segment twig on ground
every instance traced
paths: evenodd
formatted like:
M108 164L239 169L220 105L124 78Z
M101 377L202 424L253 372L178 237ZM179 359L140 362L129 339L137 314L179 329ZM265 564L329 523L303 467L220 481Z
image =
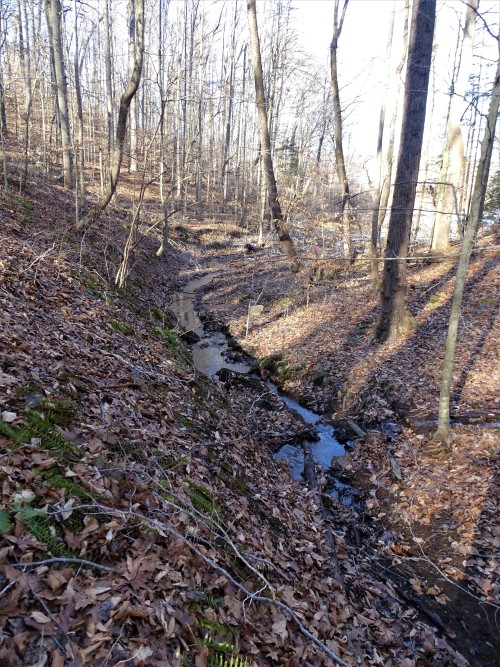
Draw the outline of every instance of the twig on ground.
M115 568L99 564L88 560L70 557L53 557L46 560L21 563L11 563L15 567L24 569L47 565L55 563L77 564L104 571L109 573L121 575L121 571Z
M149 518L137 512L129 510L121 510L97 504L95 505L81 505L73 509L92 509L112 515L123 517L129 516L144 522L154 528L164 536L168 533L182 542L212 569L222 575L226 580L230 582L252 602L261 602L273 605L281 609L293 620L300 632L310 640L337 664L343 667L351 666L334 653L320 640L316 637L304 626L290 607L281 601L253 593L237 580L223 567L204 554L193 542L173 528L155 519Z

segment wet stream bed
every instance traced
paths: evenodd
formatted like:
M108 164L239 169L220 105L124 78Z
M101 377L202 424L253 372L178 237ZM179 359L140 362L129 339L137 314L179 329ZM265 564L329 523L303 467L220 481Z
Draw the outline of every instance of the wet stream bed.
M266 382L254 374L255 361L249 357L235 361L230 359L229 341L224 332L219 330L212 331L203 322L195 307L196 295L216 277L221 274L218 270L187 282L182 290L174 295L172 308L178 319L179 324L194 342L191 347L194 366L200 372L214 380L218 380L223 371L249 376L260 382L285 405L287 409L295 413L310 429L311 437L310 444L314 459L321 466L327 478L326 492L347 507L360 505L360 494L356 488L337 479L330 471L332 460L345 454L347 445L343 445L336 439L334 429L331 425L323 423L321 416L302 406L295 400L281 392L273 382ZM304 481L304 454L301 442L292 442L282 445L274 454L275 460L288 462L292 478L300 482Z
M332 465L332 460L339 462L350 448L350 443L343 445L336 440L334 428L324 422L321 416L305 408L290 397L284 394L272 383L266 381L254 374L255 361L243 353L234 354L223 327L204 322L197 312L195 302L202 289L221 273L217 264L211 272L189 282L174 297L172 308L191 345L194 365L199 372L217 381L221 381L226 373L241 376L278 398L284 406L300 417L306 426L307 439L316 462L323 470L327 481L324 491L346 508L352 508L369 520L363 511L363 498L374 493L361 482L362 489L352 485L349 475L343 476L339 470L343 465ZM437 628L438 634L444 634L468 660L468 665L480 667L495 667L500 650L500 635L495 606L483 605L479 599L467 594L464 582L456 583L442 577L434 570L422 566L419 558L410 559L398 568L384 553L390 542L397 538L397 520L388 513L374 533L380 547L372 559L374 571L380 569L379 576L393 584L399 595L418 611L429 622ZM278 446L274 454L275 460L288 462L291 476L300 483L304 481L304 453L301 438ZM410 583L420 576L430 584L437 583L450 602L444 608L426 596L416 596Z

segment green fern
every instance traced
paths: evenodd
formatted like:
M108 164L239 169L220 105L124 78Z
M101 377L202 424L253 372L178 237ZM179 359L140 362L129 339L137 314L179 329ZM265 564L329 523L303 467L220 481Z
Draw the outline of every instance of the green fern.
M196 510L213 517L217 512L217 510L213 496L207 488L201 485L193 483L188 483L185 488L187 494Z
M237 652L237 648L234 644L227 642L217 641L209 635L207 635L201 639L197 640L200 645L204 645L209 647L213 651L220 653L233 653L233 654Z
M205 605L215 609L221 606L224 602L224 597L214 596L202 590L198 590L198 594Z
M76 555L75 551L69 549L62 541L62 533L61 529L57 524L44 514L31 510L30 515L33 511L35 514L28 517L23 517L21 512L21 517L26 528L35 538L46 546L48 553L54 556L66 556L71 557Z
M0 422L0 432L12 441L15 445L19 447L26 444L30 442L31 437L30 433L30 429L23 427L19 429L14 429L10 426L4 422Z
M68 401L64 401L57 399L49 400L45 399L40 401L38 406L38 410L42 411L46 419L52 423L61 426L68 426L76 414L76 409L74 405Z
M27 422L28 430L34 435L42 439L42 448L50 450L57 456L64 459L68 456L78 452L77 448L70 442L56 431L51 423L36 412L27 411Z
M39 472L47 481L51 486L58 488L67 490L69 494L85 500L96 497L95 495L75 483L70 479L61 474L59 470L52 468L54 469L39 471L33 471L35 472Z
M241 656L237 655L233 655L228 659L218 654L209 654L207 662L207 667L250 667L251 663L249 662L248 658Z

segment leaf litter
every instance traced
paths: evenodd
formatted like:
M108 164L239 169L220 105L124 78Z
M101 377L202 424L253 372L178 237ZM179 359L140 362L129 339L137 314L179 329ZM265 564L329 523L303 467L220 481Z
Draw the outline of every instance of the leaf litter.
M304 425L279 402L259 403L262 388L212 383L197 373L167 309L174 288L202 265L193 249L170 250L167 260L154 259L153 240L145 242L125 294L110 288L109 264L119 260L103 240L111 238L108 217L86 238L73 238L62 191L54 189L49 211L39 193L33 193L40 219L32 230L3 208L0 286L2 411L9 414L0 433L2 489L0 563L0 663L7 665L207 665L218 656L240 655L254 665L330 665L331 657L301 632L284 609L265 601L272 598L287 606L310 634L348 665L466 665L450 638L422 616L381 569L380 553L391 563L427 554L428 532L422 538L419 526L439 522L448 542L435 565L453 579L473 568L474 594L488 602L496 599L495 559L484 558L498 546L495 495L487 490L492 478L493 431L483 433L478 426L463 426L454 431L451 456L437 458L426 451L426 439L407 426L392 440L375 430L340 466L344 473L356 477L368 496L362 513L326 496L343 581L335 580L323 539L325 518L319 513L312 491L290 479L285 464L273 461L272 437L301 433ZM426 392L410 369L415 360L410 345L392 359L373 347L352 350L342 338L331 301L315 306L314 319L305 308L283 306L279 293L272 308L286 310L278 322L266 306L253 322L245 344L257 356L283 351L290 365L281 383L318 410L331 401L332 386L345 413L360 418L352 407L373 373L379 388L388 377L404 397L422 411L434 407L431 389L439 373L425 366ZM258 289L255 266L226 250L227 269L201 301L243 341L248 283ZM495 397L489 395L494 342L487 339L483 347L491 357L474 359L478 384L464 383L463 404L470 413L487 402L495 410ZM389 513L401 516L400 526L388 521L394 534L376 552L374 524ZM366 427L395 410L385 393L368 405ZM284 267L274 261L273 284L305 299L305 286L290 283ZM373 304L354 293L347 309L348 284L339 296L354 322ZM159 311L165 316L174 345L169 346L157 331ZM482 334L477 324L472 343L464 340L464 357ZM393 477L388 452L400 467L402 480ZM430 588L416 576L417 593ZM438 586L429 595L446 598ZM54 417L68 415L58 425Z

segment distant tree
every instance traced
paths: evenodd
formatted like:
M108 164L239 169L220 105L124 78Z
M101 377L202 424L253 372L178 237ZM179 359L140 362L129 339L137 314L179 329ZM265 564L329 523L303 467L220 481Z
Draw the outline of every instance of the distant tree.
M381 314L377 330L377 336L380 341L393 340L413 327L413 319L407 307L406 290L407 257L409 246L412 219L423 139L436 12L436 0L415 0L412 11L407 73L406 77L401 139L400 145L384 266L383 283L381 293Z
M496 212L500 212L500 171L497 171L491 179L487 190L485 204L484 209L488 212L492 213Z
M384 223L388 207L392 185L392 177L394 160L397 118L400 105L400 97L402 81L402 74L406 62L408 46L408 26L410 10L410 4L409 0L405 0L404 20L403 31L403 41L401 53L401 57L393 74L392 81L389 87L392 90L391 99L388 106L392 106L392 112L389 124L388 133L388 142L386 151L385 170L379 206L378 225L378 232L380 237L380 231Z
M452 218L458 204L458 193L465 160L463 135L460 120L464 104L464 99L471 69L475 27L479 0L469 0L467 7L463 31L460 58L455 77L452 86L441 172L438 193L436 218L434 226L431 248L435 252L446 252L449 247L449 235Z
M440 395L438 421L438 427L433 439L442 442L446 441L450 427L450 397L460 310L469 263L470 257L481 216L483 203L488 181L488 174L491 158L491 152L494 140L500 102L500 33L497 38L498 42L498 62L486 126L481 145L481 152L476 173L473 194L471 202L470 217L466 230L457 269L457 276L452 301L443 367L443 371Z
M379 227L378 223L380 208L383 165L382 162L382 152L385 126L386 104L387 103L386 96L388 91L390 66L396 7L396 2L394 2L389 25L388 35L386 49L386 68L387 72L386 81L386 89L381 104L377 137L376 170L373 192L373 207L371 225L371 243L370 252L373 258L371 265L371 271L372 279L375 283L378 278L378 262L376 258L378 250Z
M338 42L342 29L349 0L345 0L339 18L339 10L340 0L335 0L334 7L334 20L333 35L330 47L330 64L334 117L334 134L336 167L342 195L341 206L343 236L344 254L345 257L350 257L351 253L349 189L349 183L346 168L343 146L343 132L342 113L340 99L340 92L338 76L338 64L337 60Z
M62 33L61 20L62 8L60 0L44 0L50 46L56 90L56 97L61 133L64 187L70 189L74 186L73 157L69 110L66 73L62 40Z
M114 145L110 171L110 178L103 195L98 204L79 222L78 227L83 227L98 219L109 203L116 189L120 173L127 130L127 120L132 99L136 93L140 82L142 71L144 52L144 0L134 0L134 10L133 14L136 28L135 35L133 68L130 74L130 78L120 100L120 104L116 129L116 137Z
M280 204L271 151L271 146L264 89L263 74L256 11L256 0L247 0L248 19L250 43L254 75L258 116L258 125L261 149L263 168L267 184L269 201L273 223L278 237L289 260L291 271L298 272L301 268L301 264L292 240L286 227L286 223Z

